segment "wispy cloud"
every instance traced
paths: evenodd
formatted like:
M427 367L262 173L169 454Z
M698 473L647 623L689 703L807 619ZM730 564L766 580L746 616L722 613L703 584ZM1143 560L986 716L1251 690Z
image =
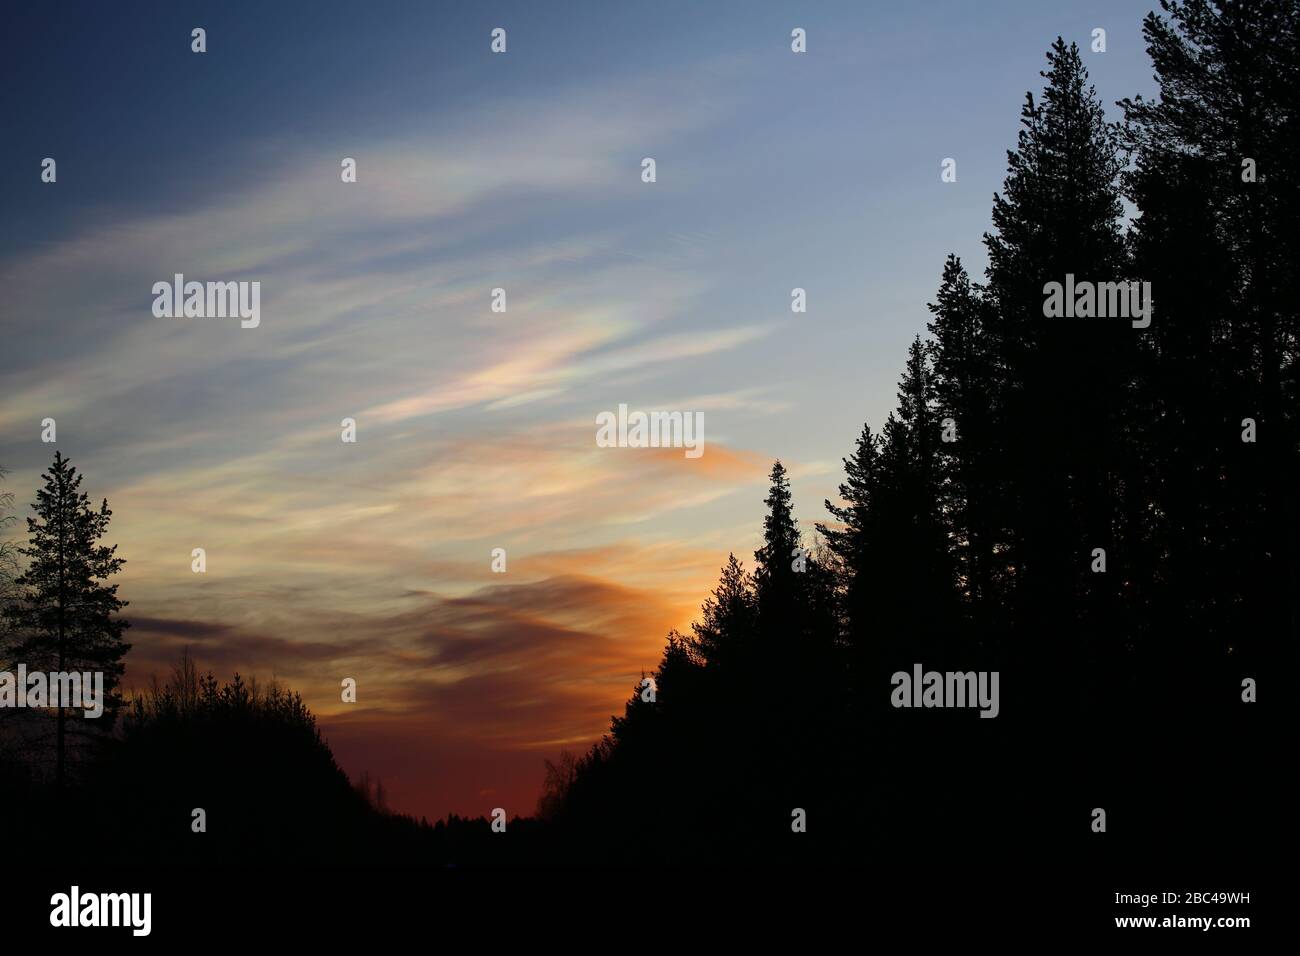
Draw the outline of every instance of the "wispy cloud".
M402 134L323 150L288 148L262 178L195 194L182 211L95 215L62 241L0 263L9 338L17 345L0 418L0 451L17 487L33 486L50 448L30 440L43 417L58 420L59 447L87 472L87 491L110 498L131 620L128 680L166 672L183 646L211 669L275 676L302 690L347 759L383 759L374 738L407 740L436 765L389 782L414 811L449 768L468 776L438 807L472 813L483 790L517 794L536 786L539 756L598 737L642 670L655 666L668 628L687 626L725 557L715 527L694 525L698 509L746 490L759 502L767 461L712 434L703 458L687 461L677 449L598 449L594 415L619 400L675 396L708 364L762 342L779 327L772 317L698 319L718 279L697 257L719 245L714 230L677 230L662 254L649 255L623 224L591 212L644 202L637 172L648 143L663 151L726 114L726 98L696 99L683 84L630 82L601 90L578 87L404 128ZM187 279L260 281L262 325L243 331L236 320L154 318L151 286L181 272ZM674 407L732 419L770 415L785 405L765 387L704 388ZM358 159L359 182L339 182L341 157ZM343 676L359 680L355 707L338 699ZM509 572L491 573L491 548L507 548ZM358 443L340 442L342 418L358 420ZM508 312L490 311L490 291L506 288ZM190 571L191 550L206 549L207 573Z

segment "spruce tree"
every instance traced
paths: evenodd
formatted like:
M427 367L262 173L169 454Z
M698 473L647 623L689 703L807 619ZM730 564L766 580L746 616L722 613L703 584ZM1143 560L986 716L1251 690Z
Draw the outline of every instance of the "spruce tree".
M816 527L835 559L840 603L841 641L847 652L851 693L855 700L863 695L867 682L869 644L874 628L874 606L882 578L882 562L888 558L879 541L880 512L876 505L880 482L880 439L868 424L863 426L852 455L843 459L846 480L837 487L842 505L825 500L823 504L839 527L819 523Z
M783 630L787 633L796 612L797 588L793 566L795 548L801 547L801 539L794 514L788 472L778 459L771 468L769 493L764 502L768 509L763 522L763 545L755 552L756 568L754 575L758 610L763 628L770 633Z
M994 555L999 540L993 518L993 506L1001 479L997 453L998 439L994 355L987 329L989 307L981 289L972 284L958 257L948 256L935 302L929 305L933 317L927 327L933 337L933 392L941 438L938 448L940 478L938 484L944 523L951 540L955 569L969 619L978 626L991 620L998 595L994 591Z
M101 544L112 513L104 499L98 510L92 508L87 495L79 490L83 478L58 451L32 507L36 514L27 518L30 545L19 550L29 563L15 582L18 600L5 610L8 619L20 636L13 657L33 670L102 672L106 721L122 706L118 685L124 670L121 660L130 647L121 637L129 623L116 615L127 603L117 598L117 585L105 582L126 563L115 555L116 547ZM82 712L59 705L57 723L56 782L61 790L65 779L67 718L80 716Z
M1161 495L1152 532L1161 537L1151 562L1160 569L1153 586L1159 613L1180 620L1194 650L1213 659L1251 660L1274 634L1298 630L1293 604L1279 599L1300 587L1300 494L1300 347L1300 246L1294 225L1300 216L1300 189L1289 171L1300 137L1300 4L1293 0L1207 3L1162 3L1167 17L1149 14L1143 26L1160 96L1124 99L1124 145L1135 157L1124 188L1143 213L1135 227L1134 250L1140 272L1160 287L1163 322L1155 326L1143 402L1152 426L1140 438L1151 451L1148 484ZM1253 419L1259 438L1251 444L1240 440L1245 418Z
M1002 194L994 197L993 234L986 234L988 288L993 304L989 328L996 357L998 450L1007 480L998 497L997 524L1008 530L1000 572L1016 585L1013 603L1025 634L1057 633L1065 644L1076 642L1081 609L1108 605L1117 576L1090 576L1086 557L1094 546L1116 552L1114 530L1120 508L1112 492L1122 485L1127 468L1118 437L1139 334L1126 319L1053 319L1044 315L1044 284L1065 281L1117 282L1127 279L1128 268L1120 225L1118 134L1107 122L1075 46L1058 39L1049 51L1042 102L1027 94L1017 148L1008 153L1008 172Z
M699 659L706 667L723 668L735 662L746 649L746 644L752 637L755 620L753 580L733 554L729 554L727 564L722 570L718 585L701 607L701 620L693 624L692 644Z

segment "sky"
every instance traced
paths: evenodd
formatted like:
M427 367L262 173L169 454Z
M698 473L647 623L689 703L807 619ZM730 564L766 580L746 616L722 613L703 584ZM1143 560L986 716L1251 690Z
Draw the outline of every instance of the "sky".
M8 81L0 87L0 383L0 463L19 502L31 501L56 447L85 474L84 491L109 500L131 630L126 685L140 687L189 648L203 669L277 679L302 692L346 772L381 778L394 809L424 817L533 812L548 757L587 749L658 659L669 629L687 630L731 551L752 566L772 459L786 463L803 529L822 519L863 422L879 426L892 406L908 341L923 332L946 254L957 253L978 277L993 194L1001 187L1026 91L1039 91L1045 52L1056 35L1077 42L1111 119L1115 100L1154 88L1139 29L1148 2L585 2L537 0L521 3L79 3L6 7L0 41ZM703 413L705 454L689 459L680 449L598 447L595 416L619 407ZM260 282L260 320L155 316L153 283L186 280ZM191 52L192 28L206 29L207 53ZM793 28L807 31L807 53L790 51ZM356 159L357 182L341 182L342 158ZM791 312L793 288L806 289L807 313ZM207 572L191 571L192 548L206 549ZM55 419L57 443L41 442L43 418ZM506 29L506 53L489 49L495 27ZM341 441L341 420L356 419L356 442ZM56 182L41 182L43 158L56 159ZM1095 27L1106 29L1106 52L1089 50ZM506 289L506 312L491 311L493 288ZM941 182L943 159L956 159L956 182ZM506 549L506 573L492 571L492 549ZM346 677L357 681L356 703L340 700ZM656 160L656 182L642 182L643 158Z

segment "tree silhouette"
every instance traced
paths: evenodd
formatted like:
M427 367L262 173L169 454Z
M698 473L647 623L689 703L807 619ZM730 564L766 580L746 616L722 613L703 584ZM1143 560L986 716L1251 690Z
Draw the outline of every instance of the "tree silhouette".
M936 417L943 424L938 450L939 488L942 515L951 537L953 565L969 624L986 634L1002 623L995 613L1008 582L997 572L995 543L1006 538L996 525L999 490L1005 482L996 457L999 386L996 357L989 330L993 315L983 289L973 284L957 256L948 256L935 302L929 306L933 317L927 327L933 339L933 387Z
M1161 285L1163 320L1153 333L1144 368L1146 422L1141 442L1152 450L1146 478L1162 491L1162 507L1152 524L1161 546L1153 549L1152 564L1160 571L1150 587L1158 615L1176 621L1196 653L1221 661L1228 652L1245 667L1261 662L1278 634L1296 633L1295 604L1280 597L1296 593L1300 410L1296 357L1300 341L1296 224L1300 191L1286 170L1300 140L1300 5L1291 0L1213 5L1198 1L1165 6L1169 19L1148 15L1143 28L1160 88L1160 98L1121 100L1125 116L1124 143L1135 159L1123 182L1129 198L1143 209L1132 244L1141 269ZM1246 418L1253 420L1260 436L1249 444L1241 439Z
M1295 231L1300 192L1287 166L1300 141L1300 1L1188 0L1143 23L1160 96L1121 101L1123 126L1108 125L1077 48L1058 38L1048 51L1042 96L1027 94L1003 189L994 197L984 282L974 283L956 256L947 256L923 337L908 345L893 411L861 430L818 538L803 540L787 468L772 464L753 571L730 553L689 634L670 631L658 666L638 680L605 736L586 753L549 762L537 820L512 820L510 841L495 840L486 819L448 818L432 827L385 811L381 787L347 782L300 696L239 677L222 685L184 658L169 682L132 701L118 748L94 769L103 827L121 823L129 844L162 859L237 861L251 844L316 860L337 850L348 859L436 862L564 862L853 862L955 853L961 867L993 857L1116 864L1241 851L1273 840L1289 739L1266 707L1242 706L1243 677L1290 675L1296 643L1300 466L1300 252ZM91 510L72 467L57 454L38 499L16 602L5 611L25 660L121 675L121 607L109 578L122 564L100 541L111 512ZM1007 695L1000 717L892 706L890 676L919 664L930 670L998 670ZM1045 317L1044 283L1150 281L1156 299L1152 325ZM215 808L213 841L195 843L175 816L201 798ZM1102 850L1088 834L1086 811L1097 804L1115 806L1124 822ZM1227 755L1249 769L1251 791L1224 769ZM1122 197L1138 212L1126 228ZM62 712L57 778L63 780ZM803 811L808 832L790 826Z
M974 284L955 256L947 258L924 340L910 344L894 410L879 430L864 425L820 534L826 547L803 575L786 558L801 543L785 466L774 464L753 576L731 556L689 639L672 633L659 670L659 702L633 697L605 740L577 764L556 817L572 837L651 820L692 858L800 858L796 845L842 861L877 846L944 847L979 834L1000 849L999 833L1041 834L1055 853L1076 845L1078 800L1123 799L1131 824L1169 853L1183 846L1197 806L1231 800L1230 784L1198 765L1197 745L1242 749L1257 767L1275 760L1283 741L1239 703L1240 677L1277 664L1297 637L1298 322L1295 211L1300 191L1283 171L1300 135L1300 4L1275 0L1261 4L1170 3L1143 26L1162 91L1158 101L1123 101L1124 127L1108 125L1075 45L1052 44L1042 97L1027 96L1003 191L995 196L985 284ZM918 662L941 669L999 668L1016 701L996 722L890 708L888 675ZM1150 281L1156 303L1150 328L1119 320L1064 320L1044 316L1044 284L1076 281ZM1162 760L1097 744L1167 729L1171 714L1196 738L1169 744ZM833 844L786 841L777 831L794 806L840 825ZM1220 820L1219 845L1259 838L1256 816ZM693 782L632 786L671 767ZM1245 417L1271 432L1267 443L1241 441ZM1127 233L1122 226L1121 188L1140 213ZM1264 178L1243 182L1242 157L1253 156ZM954 781L993 781L955 795Z
M122 703L117 687L124 669L121 659L131 646L121 639L128 622L115 615L127 603L117 598L117 585L103 583L123 566L124 560L115 556L116 547L100 544L112 514L105 499L98 510L91 509L87 495L78 490L83 479L57 451L33 506L36 516L27 518L30 546L18 550L29 562L15 582L18 599L4 610L18 637L13 656L35 670L102 672L105 702L104 720L110 720ZM66 756L66 723L70 713L75 720L82 712L65 707L61 701L57 711L56 783L61 790L64 784Z

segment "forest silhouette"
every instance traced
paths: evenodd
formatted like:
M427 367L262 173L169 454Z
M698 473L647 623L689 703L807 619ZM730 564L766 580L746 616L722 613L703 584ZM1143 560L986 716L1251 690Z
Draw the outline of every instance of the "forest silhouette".
M749 571L733 554L691 635L671 634L648 703L639 687L593 751L553 769L548 805L569 846L594 846L618 860L867 860L880 851L914 862L937 850L966 861L1051 856L1055 863L1229 854L1277 841L1288 748L1279 706L1247 701L1243 681L1281 688L1292 667L1297 629L1297 261L1297 188L1286 167L1300 142L1300 8L1291 3L1170 3L1143 23L1160 95L1122 100L1123 122L1107 124L1076 47L1058 39L1048 53L1042 97L1027 95L1003 190L995 198L984 282L974 282L955 256L945 261L926 336L912 342L898 387L898 404L879 430L864 427L803 573L790 570L800 536L784 467L773 466L763 542ZM1002 713L985 721L969 710L893 708L890 676L920 663L937 672L999 671ZM1150 281L1154 299L1153 324L1140 330L1127 320L1045 318L1044 286L1070 275L1095 282ZM1096 807L1109 814L1104 835L1090 826ZM806 833L791 827L794 809L806 812ZM1123 199L1137 216L1124 228Z
M485 819L427 822L387 812L377 791L347 781L297 694L199 675L187 657L168 680L120 706L120 731L102 740L71 784L59 788L0 752L0 795L26 823L17 840L94 856L77 832L114 831L127 858L155 862L255 862L258 857L329 863L489 864L865 862L945 855L974 870L1008 859L1078 863L1233 854L1275 843L1291 753L1280 697L1295 675L1300 382L1299 190L1289 165L1300 152L1300 2L1213 3L1191 0L1149 15L1143 25L1159 95L1120 101L1121 121L1108 123L1076 46L1058 39L1048 51L1041 95L1027 94L1003 189L995 195L982 280L948 256L925 328L906 353L895 408L878 428L867 424L845 460L839 499L800 525L783 464L772 465L761 546L750 560L732 555L689 634L670 632L662 658L592 750L552 761L535 816L511 820L503 837ZM1000 714L987 720L974 709L893 707L891 675L918 664L928 671L999 672ZM1046 318L1043 286L1069 276L1092 282L1150 282L1154 305L1149 328L1114 318ZM204 841L191 840L190 809L203 806L214 822ZM1094 808L1107 812L1106 832L1092 828ZM1243 681L1258 684L1259 702L1244 699Z

